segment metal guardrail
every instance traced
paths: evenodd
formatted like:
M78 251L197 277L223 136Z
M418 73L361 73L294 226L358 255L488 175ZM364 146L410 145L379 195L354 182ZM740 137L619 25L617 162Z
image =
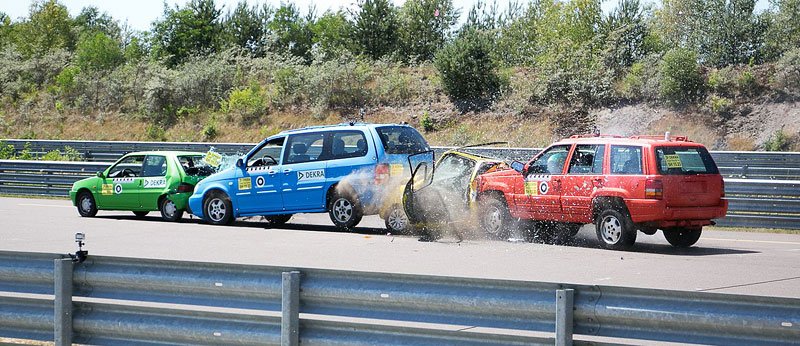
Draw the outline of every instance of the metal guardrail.
M632 288L347 271L91 256L80 265L60 255L0 251L0 291L15 293L0 295L0 336L7 337L98 344L176 343L181 344L272 344L295 345L364 344L485 345L567 344L574 334L583 340L574 344L589 344L584 339L597 337L707 344L744 345L754 344L789 345L800 341L800 299ZM56 295L47 297L19 298L20 294ZM478 327L489 331L474 332L464 330Z
M255 143L202 143L180 142L145 142L123 141L76 141L5 139L1 142L11 145L18 151L22 151L27 145L31 154L38 157L53 150L63 150L68 146L79 151L85 161L100 162L112 162L127 153L135 151L164 150L180 150L205 152L213 146L218 152L225 154L243 154L253 147ZM731 178L743 178L785 180L800 180L800 153L772 152L738 152L716 151L711 153L724 176ZM494 147L492 148L470 148L469 151L488 156L512 160L527 161L541 150L537 148L508 148ZM433 147L438 155L453 147Z

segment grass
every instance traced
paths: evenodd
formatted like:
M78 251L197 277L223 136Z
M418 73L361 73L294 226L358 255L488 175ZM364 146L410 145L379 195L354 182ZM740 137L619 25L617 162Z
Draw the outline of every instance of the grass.
M705 227L704 229L712 231L740 232L747 233L762 233L785 234L791 234L800 235L800 230L786 229L757 228L731 227L714 226L712 227Z

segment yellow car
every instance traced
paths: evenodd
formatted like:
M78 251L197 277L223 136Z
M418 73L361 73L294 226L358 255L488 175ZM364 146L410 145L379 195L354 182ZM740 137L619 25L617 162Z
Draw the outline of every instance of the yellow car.
M423 164L412 168L412 176L408 183L392 191L381 209L380 214L384 219L387 230L394 233L412 233L416 231L423 235L438 237L439 233L448 229L469 229L478 224L476 211L477 205L475 180L479 175L501 169L507 169L508 165L502 160L465 152L463 149L476 146L484 146L502 143L494 142L457 148L446 152L436 161L434 168L429 169Z

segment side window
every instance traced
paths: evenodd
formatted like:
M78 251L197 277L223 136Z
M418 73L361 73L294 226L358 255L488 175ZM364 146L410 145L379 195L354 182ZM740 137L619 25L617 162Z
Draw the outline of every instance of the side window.
M145 157L144 166L141 177L150 177L165 176L167 169L167 164L165 156L149 155Z
M285 138L281 137L269 141L255 153L249 157L247 165L248 167L261 166L268 166L279 165L281 160L281 154Z
M543 152L529 164L528 170L527 174L562 174L564 165L570 148L570 145L558 145L550 148Z
M602 174L604 153L605 145L577 145L571 160L568 172L571 174Z
M332 136L331 151L331 157L334 159L361 157L367 155L367 144L366 139L363 133L359 131L341 131L337 132L334 132Z
M289 164L318 161L322 152L325 135L324 133L309 133L290 136L287 145L285 164Z
M635 146L617 146L611 145L610 151L611 174L643 174L642 161L642 151L641 147Z
M111 178L134 177L140 176L144 159L144 156L130 156L125 158L119 162L109 170L108 177Z

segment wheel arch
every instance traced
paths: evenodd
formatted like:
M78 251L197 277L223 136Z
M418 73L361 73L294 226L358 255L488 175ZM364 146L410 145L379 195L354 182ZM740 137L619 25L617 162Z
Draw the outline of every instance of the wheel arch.
M624 200L621 196L606 195L604 196L597 196L593 198L592 203L592 220L596 220L597 218L603 210L611 208L619 211L623 213L628 215L630 214Z

